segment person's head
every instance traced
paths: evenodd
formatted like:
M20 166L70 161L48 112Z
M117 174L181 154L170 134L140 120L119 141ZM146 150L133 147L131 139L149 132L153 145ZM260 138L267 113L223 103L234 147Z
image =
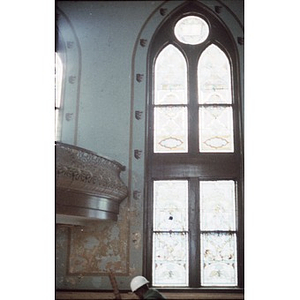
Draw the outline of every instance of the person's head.
M141 276L135 276L131 281L130 285L132 292L133 292L141 299L143 299L143 296L149 288L148 285L149 282L145 277Z

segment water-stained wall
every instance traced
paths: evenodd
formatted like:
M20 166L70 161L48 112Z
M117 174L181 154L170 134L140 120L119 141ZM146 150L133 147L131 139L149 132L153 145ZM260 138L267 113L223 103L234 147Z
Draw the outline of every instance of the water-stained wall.
M112 221L94 222L87 226L73 226L57 225L56 233L57 235L56 247L57 255L57 286L61 288L77 287L82 289L89 288L100 289L104 287L108 288L106 281L105 286L101 277L102 275L107 282L107 271L113 270L117 276L129 274L128 270L129 256L129 214L126 208L127 204L126 199L121 206L118 222Z
M186 1L58 1L56 5L57 51L64 63L64 75L62 96L60 141L82 147L120 162L127 169L120 174L123 181L128 187L130 195L121 203L118 221L103 221L85 226L56 225L56 289L112 289L107 273L110 269L115 272L119 288L127 291L132 277L143 273L143 229L145 225L143 220L144 202L145 143L147 83L147 55L152 36L159 25L170 13ZM243 22L243 1L238 0L218 1L199 1L213 10L224 3L225 8L220 15L228 26L235 26L236 30L234 34L236 38L242 35L242 28L236 24Z

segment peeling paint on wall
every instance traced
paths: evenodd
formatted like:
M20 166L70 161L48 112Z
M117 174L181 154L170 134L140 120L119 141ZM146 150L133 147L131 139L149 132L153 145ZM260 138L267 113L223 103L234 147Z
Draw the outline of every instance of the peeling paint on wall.
M81 274L84 276L89 275L106 274L111 269L117 274L128 274L128 248L129 232L128 209L121 209L118 222L103 222L84 227L74 227L70 229L70 242L68 268L68 275L74 275Z

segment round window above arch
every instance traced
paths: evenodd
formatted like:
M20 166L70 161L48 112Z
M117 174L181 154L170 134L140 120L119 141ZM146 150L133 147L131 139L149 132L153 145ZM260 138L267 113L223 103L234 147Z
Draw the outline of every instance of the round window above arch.
M186 16L188 17L181 18L176 24L174 30L175 35L177 39L181 42L185 44L194 45L200 44L206 40L209 34L209 27L206 21L205 21L201 18L197 16Z

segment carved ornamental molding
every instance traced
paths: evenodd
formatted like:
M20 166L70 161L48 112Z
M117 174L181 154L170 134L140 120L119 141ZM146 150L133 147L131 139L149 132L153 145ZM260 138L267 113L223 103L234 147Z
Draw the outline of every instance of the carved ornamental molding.
M120 178L120 173L126 169L119 163L98 155L94 152L75 146L56 142L56 212L60 215L65 215L78 216L87 219L112 219L116 220L119 209L120 202L127 197L128 191L126 186Z

